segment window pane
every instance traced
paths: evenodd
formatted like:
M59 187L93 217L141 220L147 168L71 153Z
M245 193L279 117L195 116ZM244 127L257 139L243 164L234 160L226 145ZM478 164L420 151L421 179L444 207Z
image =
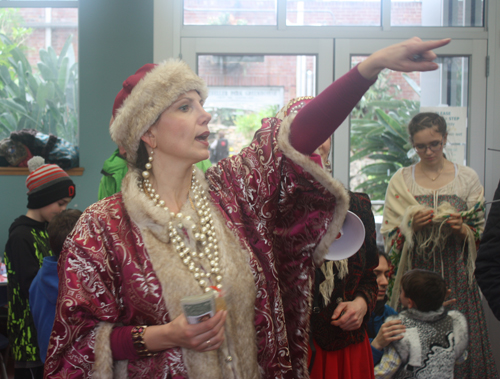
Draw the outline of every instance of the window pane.
M78 51L78 8L1 8L0 17L3 21L1 32L7 36L2 38L1 55L6 57L0 61L0 138L7 138L13 130L34 129L45 134L53 134L78 146L78 67L77 63ZM17 107L12 107L13 102Z
M266 56L262 55L242 56L220 55L199 55L198 60L198 74L207 82L209 89L209 96L204 107L213 115L209 126L211 133L211 160L216 161L222 157L216 152L218 134L223 134L229 147L228 155L239 153L241 149L249 145L256 130L260 128L262 119L266 117L272 117L292 98L309 95L314 96L316 91L316 56Z
M372 200L383 200L389 180L399 168L411 165L418 161L418 157L409 141L407 126L412 117L420 112L435 112L441 114L448 123L448 140L445 150L447 159L455 163L466 164L467 122L469 57L442 57L435 60L440 66L439 70L423 73L414 73L406 74L386 70L381 73L377 82L370 88L351 114L351 140L350 189L370 193ZM352 64L360 63L365 57L352 57Z
M291 0L287 0L286 24L290 26L300 25L317 26L329 26L334 25L351 26L381 26L381 0L364 0L354 1L350 0L338 1L310 0L303 1Z
M391 0L391 25L396 26L429 26L458 27L462 26L467 27L483 27L483 18L484 0Z
M184 25L277 25L277 4L276 0L263 0L259 1L245 0L213 0L209 2L202 0L184 0Z

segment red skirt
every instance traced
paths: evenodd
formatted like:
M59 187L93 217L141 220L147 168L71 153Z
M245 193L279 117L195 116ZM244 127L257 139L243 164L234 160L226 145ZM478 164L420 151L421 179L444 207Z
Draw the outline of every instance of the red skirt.
M316 355L312 371L310 375L310 379L374 379L374 369L372 351L368 336L366 334L364 341L357 344L350 345L343 349L335 351L323 351L314 340L314 345L316 349ZM309 348L308 355L308 365L311 357L311 352Z

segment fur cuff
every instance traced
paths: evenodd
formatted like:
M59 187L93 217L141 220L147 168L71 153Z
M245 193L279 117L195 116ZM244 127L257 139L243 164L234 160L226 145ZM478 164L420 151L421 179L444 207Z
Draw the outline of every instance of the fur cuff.
M326 171L316 163L312 161L308 155L304 155L293 148L289 141L290 127L296 114L294 113L284 119L281 125L278 137L278 145L285 155L294 162L299 165L312 176L331 193L336 197L336 202L335 213L326 233L316 248L313 257L315 264L319 267L323 262L329 247L336 238L344 222L345 217L349 207L349 195L343 184L329 175Z
M114 363L111 349L110 336L115 324L102 322L96 326L95 346L94 350L95 354L95 360L92 377L98 379L111 379L120 377L124 379L128 377L125 369L125 376L122 371L118 377L114 370ZM120 366L123 368L123 362ZM120 361L124 362L128 361Z

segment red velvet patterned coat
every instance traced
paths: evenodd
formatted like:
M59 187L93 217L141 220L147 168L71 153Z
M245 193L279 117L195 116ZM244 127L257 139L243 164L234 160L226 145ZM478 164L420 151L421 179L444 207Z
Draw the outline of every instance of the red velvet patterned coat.
M206 181L197 173L209 193L219 246L228 313L225 344L216 352L198 353L187 349L175 348L167 350L154 357L128 361L113 362L109 339L112 328L117 325L165 324L182 313L179 302L182 297L202 293L200 288L169 243L167 223L170 217L163 209L154 206L138 188L140 173L131 171L124 180L121 193L96 203L87 209L66 244L59 263L60 291L45 369L46 378L235 378L308 378L306 365L312 283L315 263L319 264L342 224L348 207L348 196L342 185L334 180L315 162L294 150L288 142L289 128L292 116L282 122L274 118L266 120L251 145L238 155L221 161L206 173ZM180 212L197 217L187 201ZM231 363L224 360L229 354L233 357Z

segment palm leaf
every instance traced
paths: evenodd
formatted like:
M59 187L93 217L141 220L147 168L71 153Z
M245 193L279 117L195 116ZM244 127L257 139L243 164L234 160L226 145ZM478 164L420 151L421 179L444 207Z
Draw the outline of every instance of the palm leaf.
M402 75L403 77L413 90L420 96L421 94L421 87L411 78L410 78L408 74L404 73Z

